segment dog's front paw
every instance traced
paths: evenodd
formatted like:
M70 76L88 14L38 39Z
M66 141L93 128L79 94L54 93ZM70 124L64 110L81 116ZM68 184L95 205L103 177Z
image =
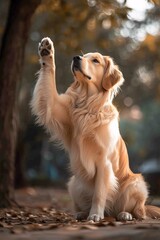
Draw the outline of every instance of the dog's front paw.
M131 214L127 212L120 212L117 217L117 220L120 221L132 221L133 219L132 214Z
M105 217L98 214L92 214L88 216L88 220L91 220L95 222L98 222L104 218Z
M53 55L54 53L54 48L52 40L48 37L44 38L43 38L39 44L38 48L38 52L40 56L40 57L49 56Z

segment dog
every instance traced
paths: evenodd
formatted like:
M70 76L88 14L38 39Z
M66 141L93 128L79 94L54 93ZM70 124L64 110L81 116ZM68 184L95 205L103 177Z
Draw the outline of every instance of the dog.
M124 81L123 74L115 64L111 57L102 55L99 53L88 53L82 56L75 56L70 67L74 77L74 81L64 94L58 94L56 87L55 74L54 45L50 38L43 38L39 46L39 54L41 67L31 102L32 111L36 118L37 123L44 126L48 131L53 139L59 142L65 148L69 155L70 159L70 165L73 175L68 184L68 188L72 201L77 220L87 219L97 222L101 220L106 216L113 216L120 221L129 221L133 219L160 218L160 208L154 206L146 205L146 201L148 197L148 190L147 185L141 174L135 174L130 170L127 149L119 130L119 114L116 108L112 103L113 98L117 94L120 87Z

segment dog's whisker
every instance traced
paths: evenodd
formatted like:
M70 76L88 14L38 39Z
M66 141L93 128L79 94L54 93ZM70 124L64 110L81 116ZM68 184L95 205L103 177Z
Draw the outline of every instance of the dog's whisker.
M80 51L83 57L84 54L82 50L80 50Z

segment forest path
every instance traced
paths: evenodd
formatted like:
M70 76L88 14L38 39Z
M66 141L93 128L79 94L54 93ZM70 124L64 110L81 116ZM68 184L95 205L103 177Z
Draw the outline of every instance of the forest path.
M160 240L160 219L150 220L123 222L117 222L113 217L107 217L102 221L98 223L95 223L91 221L77 222L71 213L71 206L70 199L66 190L51 188L53 189L31 188L24 189L16 190L16 200L21 207L15 207L11 209L6 209L0 210L0 240L27 240L31 239L38 240L49 240L53 239L72 240L76 239L89 240L93 239L100 240L114 239L121 240L136 240L140 239L151 240ZM156 198L157 204L160 199Z

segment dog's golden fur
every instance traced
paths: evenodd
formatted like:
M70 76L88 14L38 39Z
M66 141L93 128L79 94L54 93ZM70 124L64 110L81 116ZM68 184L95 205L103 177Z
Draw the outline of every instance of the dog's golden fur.
M160 212L159 208L145 205L148 194L147 186L141 174L135 174L130 170L128 156L125 144L119 132L119 115L117 110L112 103L113 98L124 81L122 74L111 58L97 53L89 53L82 56L77 56L73 59L72 66L72 70L74 77L74 81L64 94L59 95L56 89L55 76L54 48L52 41L48 38L43 38L39 46L41 68L31 104L33 113L37 116L37 123L45 126L50 133L53 139L59 141L69 153L71 168L73 175L69 182L68 187L78 219L87 218L96 221L103 219L105 214L114 216L120 220L132 220L132 216L138 219L142 219L148 217L160 217Z

